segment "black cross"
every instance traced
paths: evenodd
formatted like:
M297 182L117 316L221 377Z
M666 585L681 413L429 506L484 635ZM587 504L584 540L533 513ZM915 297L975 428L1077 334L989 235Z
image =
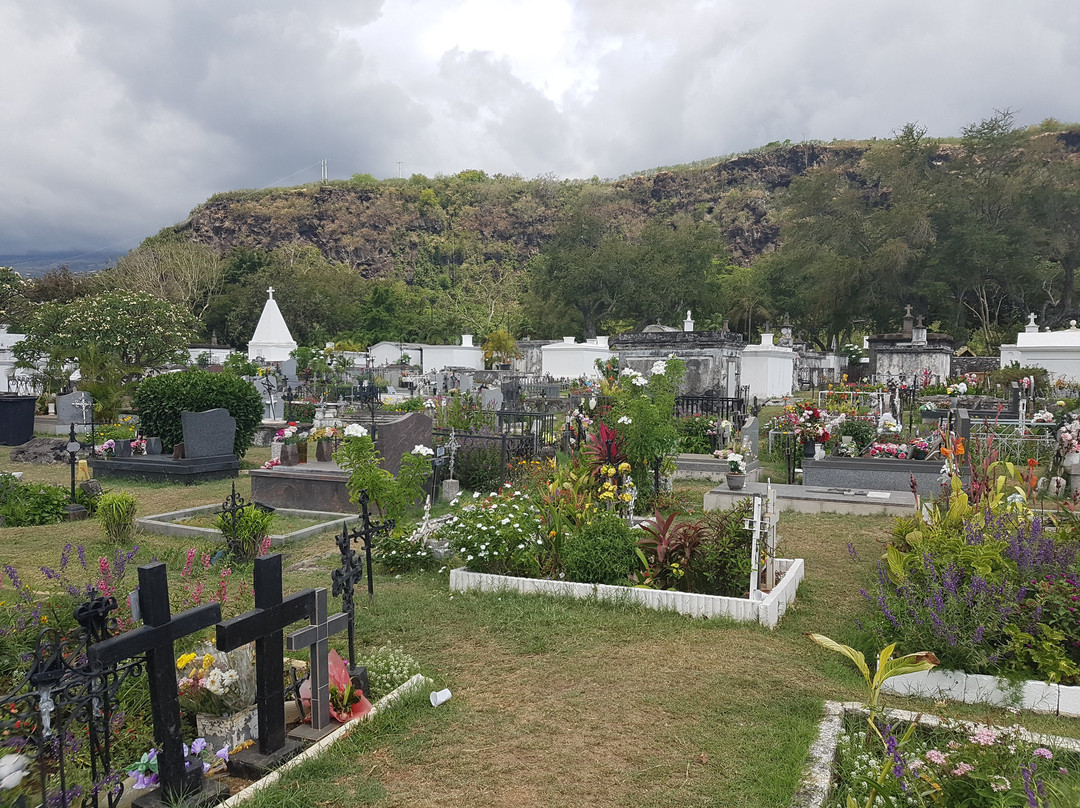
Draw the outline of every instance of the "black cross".
M174 657L174 642L178 639L215 624L220 621L220 604L213 602L171 616L165 563L158 562L138 567L139 588L137 596L144 626L94 644L87 650L91 663L107 666L145 653L151 699L154 733L158 746L158 771L163 799L167 802L179 802L199 794L203 789L202 760L185 761Z
M324 587L314 590L315 607L309 618L310 625L286 637L286 647L292 652L307 645L309 649L309 662L311 681L311 726L309 731L301 727L293 731L294 735L314 740L328 733L330 729L330 705L328 660L329 646L329 637L346 629L347 617L343 614L328 616L327 591Z
M315 593L312 588L282 598L282 557L280 552L254 559L254 582L255 610L219 623L216 628L216 647L222 651L230 651L250 642L255 641L259 741L258 748L261 755L271 755L286 744L284 697L284 627L290 624L313 616L315 609Z
M357 528L351 535L352 540L363 539L367 569L367 577L369 602L373 602L372 551L372 539L378 535L389 534L395 527L395 520L387 520L380 522L371 522L369 507L370 500L366 491L361 491L358 498L358 503L361 509L361 527Z
M348 624L348 650L350 673L355 666L356 659L355 650L355 617L354 592L356 584L363 580L364 565L350 545L353 540L360 538L361 534L359 530L349 531L347 523L343 523L343 531L336 538L341 557L341 566L332 572L332 596L341 597L342 607L341 612L347 616Z

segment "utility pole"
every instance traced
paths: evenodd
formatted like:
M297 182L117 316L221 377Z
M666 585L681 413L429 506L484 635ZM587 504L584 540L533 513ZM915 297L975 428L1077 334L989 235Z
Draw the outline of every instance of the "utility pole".
M320 162L321 170L321 181L326 182L328 178L328 159L324 159Z
M398 178L401 178L401 170L403 163L403 161L397 161L398 172L397 174Z

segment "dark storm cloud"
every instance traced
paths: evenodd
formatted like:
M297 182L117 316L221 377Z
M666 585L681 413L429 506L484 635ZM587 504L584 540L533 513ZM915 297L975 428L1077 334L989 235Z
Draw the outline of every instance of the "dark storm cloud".
M1016 110L1018 123L1080 119L1075 93L1080 71L1071 38L1080 28L1080 8L1067 0L1020 4L957 0L950 2L867 3L842 0L753 2L618 0L382 0L215 2L208 0L9 0L0 3L0 177L0 251L95 247L118 241L127 249L219 190L317 180L319 159L329 157L331 177L372 174L453 173L466 168L525 175L610 176L744 150L776 140L882 137L916 119L937 135L949 135L1005 106Z

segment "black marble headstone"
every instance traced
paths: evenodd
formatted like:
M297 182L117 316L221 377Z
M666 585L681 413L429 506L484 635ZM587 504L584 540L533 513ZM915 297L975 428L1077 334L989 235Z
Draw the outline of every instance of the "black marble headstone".
M197 413L185 411L181 413L184 450L186 458L214 457L234 454L233 450L236 430L236 422L226 409L218 408Z

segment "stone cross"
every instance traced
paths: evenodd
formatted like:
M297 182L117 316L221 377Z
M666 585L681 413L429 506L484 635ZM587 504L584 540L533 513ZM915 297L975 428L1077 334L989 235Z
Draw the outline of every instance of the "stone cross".
M309 619L310 625L286 637L286 646L291 652L307 646L309 650L309 662L311 682L311 727L301 726L292 731L291 736L309 740L317 740L332 731L329 709L330 704L328 655L329 651L329 637L347 629L348 617L340 613L328 617L327 589L319 588L315 590L315 607Z
M160 801L164 803L216 801L221 789L203 780L202 760L185 760L174 656L174 641L220 622L220 605L215 602L195 607L173 616L170 611L166 565L160 562L138 567L138 602L144 626L105 640L88 648L89 661L94 665L108 666L145 653L155 740L158 746L158 772L161 785Z
M266 761L250 761L255 767L268 769L296 751L296 745L286 741L284 701L284 628L290 624L313 616L315 609L315 589L306 589L284 598L282 594L282 557L280 552L254 559L254 585L255 607L252 611L219 623L216 628L216 647L222 651L231 651L254 640L255 646L258 719L258 752Z
M909 319L912 315L912 306L909 304L905 306L905 317L909 317Z
M273 299L274 287L270 286L267 291L268 291L268 299Z
M455 430L451 428L450 436L446 446L450 456L448 479L454 479L454 470L456 454L459 447L458 441L456 439Z

